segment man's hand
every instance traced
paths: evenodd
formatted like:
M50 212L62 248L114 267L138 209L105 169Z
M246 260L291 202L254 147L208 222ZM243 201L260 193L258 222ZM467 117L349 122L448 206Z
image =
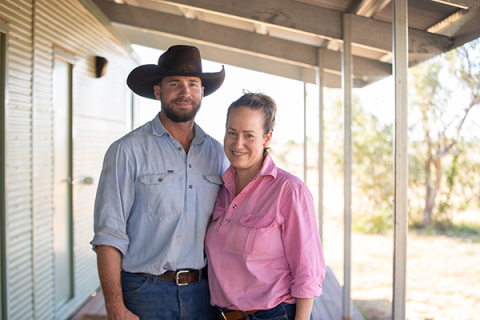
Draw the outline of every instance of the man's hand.
M105 300L105 304L108 316L108 320L139 320L139 317L135 315L126 308L123 302L123 299L121 283L121 254L117 249L109 246L102 245L96 247L97 255L97 265L101 284Z
M108 320L140 320L140 318L131 312L122 304L122 306L117 308L113 308L109 311L107 311L108 316Z

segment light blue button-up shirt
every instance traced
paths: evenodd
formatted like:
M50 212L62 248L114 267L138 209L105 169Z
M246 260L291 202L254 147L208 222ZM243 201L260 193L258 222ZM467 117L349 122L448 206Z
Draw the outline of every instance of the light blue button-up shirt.
M219 188L223 182L221 176L229 165L221 144L207 134L195 123L195 135L187 155L182 146L165 130L157 115L153 120L138 128L112 144L106 153L96 196L94 218L95 235L91 243L95 251L96 245L106 245L114 247L122 253L122 269L128 272L157 274L182 269L200 269L205 266L204 243L205 232L211 216Z

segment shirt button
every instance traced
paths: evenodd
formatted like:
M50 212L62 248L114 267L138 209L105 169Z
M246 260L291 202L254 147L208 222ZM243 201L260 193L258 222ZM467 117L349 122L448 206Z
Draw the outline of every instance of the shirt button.
M158 182L162 182L163 181L161 177L160 179L159 177Z
M230 222L230 219L226 219L227 222Z
M178 150L181 151L183 149L180 147L178 147Z
M191 166L193 165L189 164L189 168L193 167Z
M171 137L170 136L167 132L166 135L167 137Z
M194 187L191 185L189 185L189 188L192 189Z
M237 206L238 205L233 205L233 208L236 208Z

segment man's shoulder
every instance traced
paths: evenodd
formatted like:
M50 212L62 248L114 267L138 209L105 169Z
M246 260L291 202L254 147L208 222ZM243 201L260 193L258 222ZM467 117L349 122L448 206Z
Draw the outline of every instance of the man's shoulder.
M124 147L130 146L133 144L137 144L139 141L147 139L149 136L153 136L150 122L148 122L143 125L126 134L122 137L113 142L112 145L116 144L117 145L121 145Z

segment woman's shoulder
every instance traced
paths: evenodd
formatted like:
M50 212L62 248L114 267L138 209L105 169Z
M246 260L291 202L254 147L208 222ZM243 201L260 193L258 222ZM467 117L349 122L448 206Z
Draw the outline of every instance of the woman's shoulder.
M306 186L302 180L296 176L289 172L285 170L278 167L277 168L277 175L276 179L277 179L279 183L281 183L287 187L288 187L295 189L301 189L306 188Z

